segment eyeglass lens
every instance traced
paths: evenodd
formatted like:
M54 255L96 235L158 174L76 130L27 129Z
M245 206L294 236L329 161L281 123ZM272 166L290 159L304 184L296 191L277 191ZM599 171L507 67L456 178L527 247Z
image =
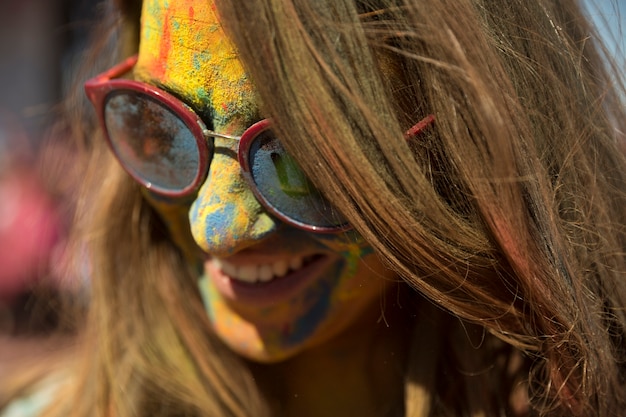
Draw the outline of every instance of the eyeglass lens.
M284 149L281 143L270 130L266 130L257 136L249 146L248 153L250 173L258 189L269 204L277 210L299 223L326 228L340 227L345 221L334 208L320 193L308 179L291 156Z
M194 135L179 117L164 105L149 97L134 91L122 91L109 96L105 105L105 120L107 132L115 152L122 163L140 182L157 192L167 192L183 190L196 180L200 164L200 154Z

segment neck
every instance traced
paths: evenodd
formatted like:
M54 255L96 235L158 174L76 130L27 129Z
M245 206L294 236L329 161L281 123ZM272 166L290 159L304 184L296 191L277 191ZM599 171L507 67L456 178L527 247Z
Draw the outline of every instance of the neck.
M345 416L356 415L365 417L398 415L403 406L406 356L412 329L409 318L410 301L398 306L395 288L388 292L390 296L386 303L377 304L356 323L340 335L318 346L311 348L284 362L270 365L254 365L253 369L259 385L275 403L280 411L275 414L283 416L314 417L319 416Z

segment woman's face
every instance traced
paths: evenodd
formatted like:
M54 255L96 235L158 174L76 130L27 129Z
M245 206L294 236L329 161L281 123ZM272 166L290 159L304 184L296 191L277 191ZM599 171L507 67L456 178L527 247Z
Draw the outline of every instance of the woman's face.
M217 335L236 352L252 360L274 362L290 357L307 348L321 344L379 310L383 291L393 278L366 244L355 233L315 234L288 226L270 215L254 196L243 176L237 157L237 143L226 139L214 138L215 149L208 175L189 211L189 220L194 241L205 252L204 274L199 283L210 320ZM238 135L261 118L254 90L231 44L222 31L212 3L205 1L174 1L144 0L139 58L135 71L136 78L159 86L176 94L193 107L216 133Z

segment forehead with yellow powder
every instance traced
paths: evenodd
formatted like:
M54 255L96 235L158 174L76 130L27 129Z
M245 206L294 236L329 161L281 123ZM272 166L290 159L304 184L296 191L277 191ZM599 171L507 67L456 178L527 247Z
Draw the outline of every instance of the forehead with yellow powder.
M177 94L202 114L211 117L215 130L222 130L234 127L232 122L243 127L256 117L257 109L254 91L232 44L226 36L221 26L212 1L184 0L143 0L139 56L135 71L136 78L162 86Z

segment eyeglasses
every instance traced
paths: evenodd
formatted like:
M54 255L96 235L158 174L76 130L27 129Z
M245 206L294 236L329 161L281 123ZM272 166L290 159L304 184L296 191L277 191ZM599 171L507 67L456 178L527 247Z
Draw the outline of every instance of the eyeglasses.
M250 126L240 137L221 134L208 130L200 117L186 104L171 94L148 84L118 77L130 72L138 58L134 56L86 82L85 90L96 111L107 142L124 169L138 182L156 194L176 198L193 195L206 179L214 150L214 142L208 138L220 138L238 142L238 159L243 175L259 202L274 216L285 223L310 232L321 233L333 233L348 230L350 226L342 215L321 195L273 133L269 120L265 119ZM414 136L434 121L434 116L429 116L408 131L406 136Z

